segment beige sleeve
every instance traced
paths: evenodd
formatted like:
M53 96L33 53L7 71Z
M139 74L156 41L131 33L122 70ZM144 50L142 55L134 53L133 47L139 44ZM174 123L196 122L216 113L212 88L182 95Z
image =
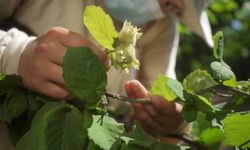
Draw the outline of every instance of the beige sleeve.
M21 0L1 0L0 3L0 21L11 16L12 16L16 9L21 3Z
M140 64L140 69L137 75L138 80L139 80L149 89L155 79L159 74L163 74L175 79L175 71L176 55L179 39L178 33L176 30L176 24L175 17L169 15L164 19L157 21L153 22L149 24L143 28L143 34L142 38L138 41L139 56Z

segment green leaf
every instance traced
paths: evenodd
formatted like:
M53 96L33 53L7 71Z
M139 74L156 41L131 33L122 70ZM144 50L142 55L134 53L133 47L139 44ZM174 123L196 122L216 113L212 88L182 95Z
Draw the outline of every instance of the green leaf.
M95 54L89 49L85 47L74 47L70 48L69 48L65 56L64 55L63 66L63 77L65 81L66 87L73 95L88 103L96 103L104 93L107 85L107 76L104 65L101 62Z
M181 88L178 82L177 84L174 80L173 80L163 75L159 75L155 81L154 82L151 88L151 92L152 94L161 96L165 98L166 100L171 101L175 100L175 99L177 96L177 94L180 95L182 88L181 90L182 85Z
M248 81L241 81L237 83L239 84L237 88L240 90L241 90L249 94L250 94L250 79L246 80Z
M215 128L208 128L201 133L200 140L204 145L209 146L207 145L212 145L220 143L224 138L224 135L222 131L218 128L214 127Z
M91 140L90 140L88 144L87 150L103 150Z
M213 37L214 46L213 49L213 53L215 58L218 59L220 58L222 61L223 54L224 44L223 33L220 31L216 33Z
M16 118L26 111L28 107L28 102L23 89L19 88L15 88L13 89L9 89L9 91L7 95L4 100L0 104L0 120L3 121L11 122L12 119Z
M84 13L83 17L83 21L84 25L88 28L89 31L99 44L106 48L110 50L114 50L113 43L114 45L114 40L117 36L118 38L118 34L114 27L113 22L110 16L103 11L101 7L95 6L87 6Z
M186 91L184 95L185 95L185 98L187 102L187 104L195 106L198 110L204 113L211 114L215 113L215 109L211 103L204 97L201 96L194 93L193 93Z
M123 125L119 123L117 123L114 119L104 115L103 120L98 120L102 118L101 117L100 115L96 115L98 116L93 116L93 121L92 125L88 130L88 135L90 139L91 140L97 145L101 148L105 150L109 150L112 146L120 137L123 134L124 130Z
M171 79L169 79L167 83L168 85L172 90L175 94L176 95L177 95L179 99L180 97L180 100L185 101L184 94L184 89L182 85L179 81Z
M183 109L182 112L184 118L187 122L191 122L195 120L197 116L197 114L198 112L196 107L192 105L186 104Z
M233 88L238 86L239 84L236 79L236 76L233 76L232 78L223 82L223 85L230 87L234 87Z
M209 73L205 70L199 70L199 69L189 74L183 81L183 85L184 89L189 91L192 92L199 92L200 90L208 88L213 86L217 84ZM210 99L212 98L212 94L204 94L204 97Z
M68 105L64 103L58 102L51 102L46 104L45 104L37 114L34 119L32 123L31 129L25 134L17 144L16 147L17 150L35 150L33 149L40 150L72 150L70 149L78 150L82 150L84 145L87 134L83 127L84 122L82 113L76 108L71 105Z
M166 100L171 101L172 101L177 97L172 89L168 86L167 81L168 83L169 78L167 78L167 77L163 75L159 75L155 81L154 82L151 88L151 93L155 95L159 95L164 97Z
M221 81L220 80L224 81L229 80L235 77L234 73L231 70L229 66L224 63L219 62L215 61L216 62L212 62L210 65L210 66L212 70L212 72L214 79Z
M28 114L29 112L28 116L33 118L36 112L42 107L44 103L41 101L37 99L37 93L31 92L32 91L27 91L25 94L27 98L28 106Z
M8 75L0 74L0 94L3 94L9 92L7 91L14 89L12 88L17 88L21 86L22 85L21 82L21 78L19 76L13 75Z
M191 135L195 137L194 138L198 139L203 131L207 129L208 128L212 127L212 123L206 119L206 114L202 113L203 112L198 112L197 116L195 121L193 122L191 131Z
M250 148L250 134L249 130L250 118L250 112L245 112L247 113L236 113L230 116L227 116L223 121L224 125L225 137L226 135L225 143L226 145L235 146L243 149Z
M87 130L89 127L90 129L91 124L92 126L93 121L93 117L91 112L87 109L86 108L83 112L83 120L84 120L83 124L83 128Z
M146 133L145 132L139 124L140 123L136 122L133 127L133 130L120 138L124 141L125 141L126 144L133 144L141 146L148 148L155 144L157 142L156 139L155 139L151 136Z

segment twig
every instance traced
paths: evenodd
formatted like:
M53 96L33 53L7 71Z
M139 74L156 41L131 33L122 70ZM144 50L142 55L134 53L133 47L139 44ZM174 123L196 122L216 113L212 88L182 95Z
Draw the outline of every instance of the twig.
M107 92L105 93L107 97L110 97L116 99L120 101L121 101L125 102L124 101L132 103L139 103L150 104L152 103L150 99L142 98L136 98L138 99L134 98L130 98L125 96L121 96L121 95L109 92L105 91Z
M250 94L248 93L235 88L225 87L227 86L222 86L222 88L235 93L240 94L245 96L250 97Z
M164 137L172 138L185 142L185 143L194 148L197 150L206 150L208 149L196 141L193 140L185 134L168 134Z
M205 89L203 89L195 93L200 94L204 94L210 92L214 90L216 90L220 89L229 91L235 93L240 94L245 96L250 97L250 94L248 93L235 88L229 87L222 85L214 85L216 86L212 86Z
M205 89L200 89L202 90L195 92L200 95L200 94L204 94L212 91L216 89L217 89L218 85L214 85L216 86L212 86Z

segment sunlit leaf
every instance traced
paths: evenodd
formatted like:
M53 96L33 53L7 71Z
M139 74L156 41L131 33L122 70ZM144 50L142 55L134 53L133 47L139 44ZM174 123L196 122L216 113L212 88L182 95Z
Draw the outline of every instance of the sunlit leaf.
M212 77L207 71L203 70L196 70L188 75L183 81L183 86L185 89L186 90L193 92L199 92L200 90L208 88L213 86L217 84ZM212 94L205 94L204 97L210 99L212 98Z
M112 20L110 16L104 12L102 8L98 6L90 6L86 7L83 18L83 21L85 25L88 29L89 31L99 44L108 49L112 50L114 49L113 44L114 44L114 40L118 35L117 31L116 31Z
M224 135L222 131L218 128L214 127L215 128L209 128L205 130L201 133L200 140L204 145L212 145L220 143L224 138Z
M233 76L232 78L223 82L223 85L234 88L235 86L236 88L239 84L236 79L236 76Z
M151 136L147 134L146 133L139 124L137 121L136 123L133 127L133 130L127 134L121 137L121 139L125 141L125 143L129 144L133 144L149 148L150 147L154 144L156 143L156 139L155 139Z
M250 148L250 133L249 129L250 119L250 113L248 112L244 113L238 113L231 115L227 117L223 120L225 133L226 138L225 143L227 145L235 146L240 147L243 149L248 148Z
M217 32L213 37L214 44L213 51L214 57L217 59L224 57L223 56L224 43L223 34L221 31Z
M168 84L169 78L167 78L167 77L163 75L159 75L155 81L154 82L151 88L151 93L155 95L159 95L164 97L166 100L171 101L173 100L177 97L173 90L170 88Z
M210 114L215 112L215 108L214 107L206 98L201 96L194 93L189 92L185 92L185 97L187 104L192 105L193 105L200 111L204 113Z
M93 122L91 126L88 130L88 135L91 140L97 145L101 148L105 150L109 150L116 141L117 140L118 140L124 131L123 125L115 121L114 119L107 116L105 116L102 118L100 118L102 117L98 115L93 117ZM102 119L104 120L100 120L100 119Z

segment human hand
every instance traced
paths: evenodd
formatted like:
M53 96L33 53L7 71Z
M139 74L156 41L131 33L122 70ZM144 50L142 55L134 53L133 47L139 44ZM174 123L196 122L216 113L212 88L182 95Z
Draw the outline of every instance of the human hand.
M180 104L166 101L163 97L150 95L148 91L145 88L140 82L136 80L131 80L133 81L129 81L125 84L125 88L128 96L132 98L150 98L152 102L152 104L146 104L136 103L132 104L134 112L133 117L134 115L134 119L138 120L145 131L155 137L162 137L166 136L166 134L175 132L178 128L183 122L183 119L181 113L182 107Z
M180 15L180 14L184 8L185 7L184 4L183 0L159 0L160 5L163 12L166 13L172 12L178 15Z
M18 69L18 73L21 77L24 85L27 89L58 99L67 99L71 97L69 93L65 88L65 84L62 76L63 72L62 66L63 58L66 52L68 47L73 47L86 46L90 48L100 59L106 66L110 66L110 62L106 54L95 46L89 41L85 39L79 35L64 28L56 27L51 29L27 45L20 59Z

